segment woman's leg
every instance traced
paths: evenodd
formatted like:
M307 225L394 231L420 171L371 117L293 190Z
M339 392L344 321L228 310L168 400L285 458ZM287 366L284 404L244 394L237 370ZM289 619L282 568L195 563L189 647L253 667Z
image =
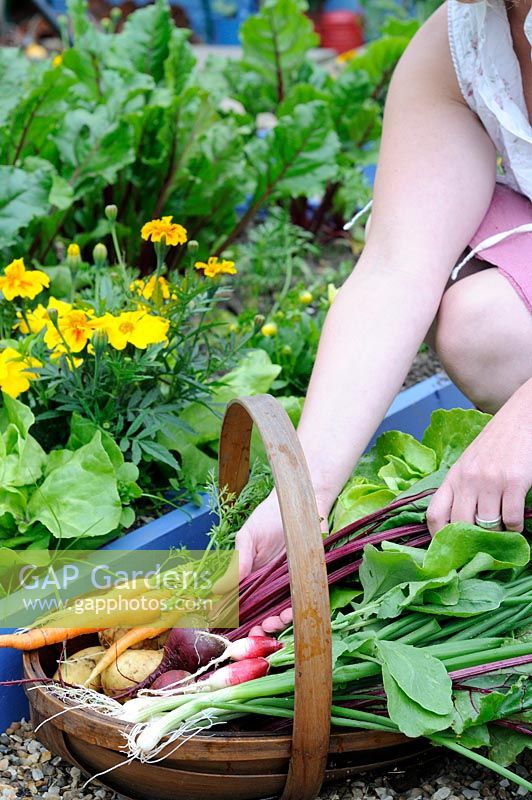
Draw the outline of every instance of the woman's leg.
M481 270L453 283L444 294L438 314L427 339L438 355L447 373L456 384L478 408L494 414L522 384L532 376L532 316L507 279L495 268L481 268Z

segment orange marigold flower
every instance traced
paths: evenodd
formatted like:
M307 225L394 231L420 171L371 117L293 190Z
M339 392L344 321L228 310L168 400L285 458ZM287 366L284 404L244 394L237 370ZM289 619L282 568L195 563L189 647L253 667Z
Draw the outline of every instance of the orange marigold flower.
M187 232L184 227L176 223L172 223L172 216L166 216L161 219L156 219L146 223L141 230L141 235L144 240L150 240L153 242L160 242L164 235L166 245L176 246L187 242Z

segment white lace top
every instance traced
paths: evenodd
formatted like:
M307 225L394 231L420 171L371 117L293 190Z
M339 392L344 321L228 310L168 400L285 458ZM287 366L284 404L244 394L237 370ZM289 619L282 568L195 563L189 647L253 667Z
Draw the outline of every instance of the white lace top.
M514 49L508 17L504 0L479 0L473 3L463 3L458 0L448 0L448 28L451 53L460 88L469 107L478 115L500 156L500 173L496 179L532 200L532 130L524 97L521 69ZM532 231L532 223L498 233L479 243L453 271L452 278L456 278L463 265L478 253L513 235ZM371 201L344 226L347 231L371 207ZM532 8L525 21L525 32L532 46Z
M508 17L504 0L482 0L470 4L462 3L457 0L448 0L448 28L451 53L460 87L465 100L480 119L501 156L502 174L498 176L498 181L504 183L532 200L532 130L524 97L521 70L513 45ZM532 45L532 10L525 21L525 32Z

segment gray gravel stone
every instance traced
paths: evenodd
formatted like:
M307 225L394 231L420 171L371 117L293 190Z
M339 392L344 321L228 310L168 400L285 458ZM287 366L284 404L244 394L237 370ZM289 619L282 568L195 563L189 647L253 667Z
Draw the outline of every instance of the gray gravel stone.
M481 797L490 800L515 800L519 798L532 799L525 790L467 760L439 755L419 759L409 767L398 768L384 772L357 776L342 782L325 786L320 793L318 800L476 800ZM0 766L0 800L103 800L124 800L95 781L81 789L87 777L77 768L65 763L37 741L28 723L14 723L0 739ZM532 754L528 754L512 770L529 781L532 769Z

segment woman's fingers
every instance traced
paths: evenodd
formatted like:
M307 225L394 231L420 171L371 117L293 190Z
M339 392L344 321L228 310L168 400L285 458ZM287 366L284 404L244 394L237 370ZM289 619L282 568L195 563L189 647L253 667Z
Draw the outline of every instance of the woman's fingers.
M479 519L488 522L493 521L501 517L502 491L500 487L496 486L492 488L482 488L477 501L476 514ZM496 528L491 528L491 530L502 530L502 519L501 524Z
M427 525L432 536L450 521L453 502L453 489L450 481L447 478L433 496L427 511Z
M502 515L504 527L509 530L522 532L524 528L524 508L525 504L526 490L517 486L509 485L504 492L502 498Z

